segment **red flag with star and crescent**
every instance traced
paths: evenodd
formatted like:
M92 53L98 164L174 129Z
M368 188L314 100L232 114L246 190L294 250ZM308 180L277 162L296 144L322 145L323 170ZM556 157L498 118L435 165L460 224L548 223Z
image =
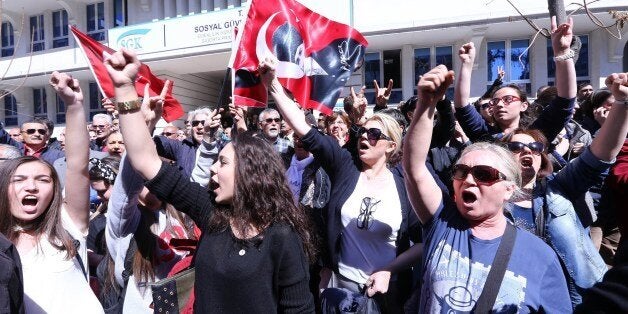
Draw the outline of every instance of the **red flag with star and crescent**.
M78 30L75 26L71 26L71 30L76 40L87 59L90 68L104 97L113 99L115 97L114 90L114 86L104 65L104 58L116 51L102 44ZM150 84L149 92L149 96L159 96L166 82L160 79L152 73L150 69L147 65L142 63L137 75L135 86L137 92L140 97L144 97L144 89L146 84ZM180 104L172 95L172 89L173 85L170 85L164 104L163 112L162 116L167 123L176 120L181 117L184 113L183 109Z
M232 80L233 100L235 105L265 107L267 103L267 91L261 81L257 69L260 61L272 55L279 61L276 72L281 85L292 93L301 106L317 110L325 114L331 114L343 88L353 72L361 67L364 59L364 53L368 43L360 33L348 25L333 21L309 9L295 0L252 0L245 23L238 33L229 65L232 70Z

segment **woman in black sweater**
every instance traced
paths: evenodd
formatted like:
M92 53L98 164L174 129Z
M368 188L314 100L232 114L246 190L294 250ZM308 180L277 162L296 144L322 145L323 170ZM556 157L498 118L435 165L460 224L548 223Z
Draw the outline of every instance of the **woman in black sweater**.
M194 312L203 313L314 313L314 302L308 286L309 278L307 256L312 253L305 213L296 209L285 177L281 159L270 145L263 140L244 133L237 137L220 152L217 162L211 167L212 174L210 194L198 184L193 183L176 168L161 162L153 145L145 145L151 142L138 102L134 83L140 64L135 54L123 49L107 59L105 63L114 85L122 132L125 139L128 157L133 167L149 182L145 185L157 196L191 217L203 232L196 253L195 265L196 271ZM220 119L212 119L216 111L206 121L206 127Z

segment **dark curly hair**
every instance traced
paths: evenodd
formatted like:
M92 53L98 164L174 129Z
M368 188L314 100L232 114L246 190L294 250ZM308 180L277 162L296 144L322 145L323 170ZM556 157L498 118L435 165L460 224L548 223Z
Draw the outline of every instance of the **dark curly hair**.
M272 145L262 138L253 136L252 132L246 132L237 135L232 142L235 153L235 172L233 201L231 205L217 205L215 210L209 221L209 227L212 232L226 230L230 225L240 234L249 234L256 229L262 231L274 223L279 222L287 224L296 231L302 241L304 250L310 261L314 260L316 254L308 217L304 210L298 208L295 204L285 176L285 167L281 158Z

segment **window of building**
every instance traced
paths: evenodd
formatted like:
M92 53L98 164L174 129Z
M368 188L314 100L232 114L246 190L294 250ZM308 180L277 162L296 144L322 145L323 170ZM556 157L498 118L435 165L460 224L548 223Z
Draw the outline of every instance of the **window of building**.
M66 10L60 10L52 13L53 25L53 48L69 46L68 31L68 14Z
M14 96L12 95L6 95L4 98L4 109L5 117L4 122L5 126L15 126L18 124L17 111L17 102Z
M584 82L589 83L590 81L588 63L589 56L588 51L588 35L578 35L582 43L582 47L581 47L578 60L575 65L576 70L576 74L578 83L582 83ZM547 60L548 82L549 85L553 85L555 80L555 63L553 60L553 51L551 43L551 40L547 39Z
M499 67L503 67L505 73L504 82L518 85L523 90L528 94L531 94L530 72L530 56L528 48L530 40L525 39L521 40L515 40L487 42L487 85L490 86L497 77Z
M428 72L437 65L441 64L445 65L448 69L452 69L453 65L453 59L452 46L441 46L437 47L418 48L414 50L414 69L415 85L417 84L421 76ZM449 98L453 100L453 86L451 86L446 93ZM416 88L414 88L414 94L417 94Z
M65 104L58 94L55 93L56 97L56 123L65 123Z
M114 0L113 7L114 27L126 26L127 24L128 19L127 12L127 1L125 0Z
M387 51L365 54L365 60L364 83L366 87L365 95L369 103L374 103L375 99L374 81L377 81L378 85L382 88L386 87L390 79L393 79L393 87L389 103L396 103L400 102L402 98L401 83L401 50L385 50Z
M39 15L35 16L30 16L30 28L31 32L30 33L33 40L32 47L32 52L41 51L45 49L44 23L44 15Z
M94 39L98 41L105 41L105 29L104 6L104 2L97 2L99 3L90 4L86 6L87 26L87 34Z
M34 110L33 110L35 118L36 117L43 117L43 118L47 117L47 107L46 92L45 88L34 88L33 91L33 106Z
M14 51L14 32L12 24L9 22L3 22L1 25L1 57L13 56Z
M102 100L103 96L100 92L98 85L94 82L89 82L89 100L90 108L89 106L90 116L90 122L95 114L102 113L106 113L106 110L102 106Z

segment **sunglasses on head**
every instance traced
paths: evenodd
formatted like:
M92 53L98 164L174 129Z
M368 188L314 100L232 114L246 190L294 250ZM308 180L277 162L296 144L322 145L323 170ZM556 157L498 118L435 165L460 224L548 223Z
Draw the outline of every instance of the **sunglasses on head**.
M538 142L524 143L516 141L512 141L507 143L507 147L511 152L516 153L520 153L525 147L529 147L530 151L536 154L540 154L542 153L544 149L544 145L542 143Z
M367 129L363 127L359 127L361 128L358 131L358 136L362 136L365 132L367 135L368 140L372 141L376 141L382 139L382 138L386 140L392 140L391 138L384 134L383 133L380 129L376 128L371 128Z
M191 120L191 125L194 127L200 124L200 125L204 125L205 124L205 120L193 120L192 122Z
M478 165L471 167L467 165L463 164L456 164L453 168L452 172L453 174L453 179L458 180L465 180L470 172L477 184L492 184L500 180L507 180L506 176L496 169L492 167L485 165Z
M267 123L273 123L271 122L279 123L281 122L281 118L266 118L264 121Z
M25 132L26 133L29 135L35 134L36 132L40 134L41 135L46 135L47 131L44 129L26 129Z
M516 101L521 101L521 99L519 97L511 95L507 95L500 98L494 98L489 101L489 105L491 106L495 106L499 104L500 101L503 101L505 106L507 106Z

